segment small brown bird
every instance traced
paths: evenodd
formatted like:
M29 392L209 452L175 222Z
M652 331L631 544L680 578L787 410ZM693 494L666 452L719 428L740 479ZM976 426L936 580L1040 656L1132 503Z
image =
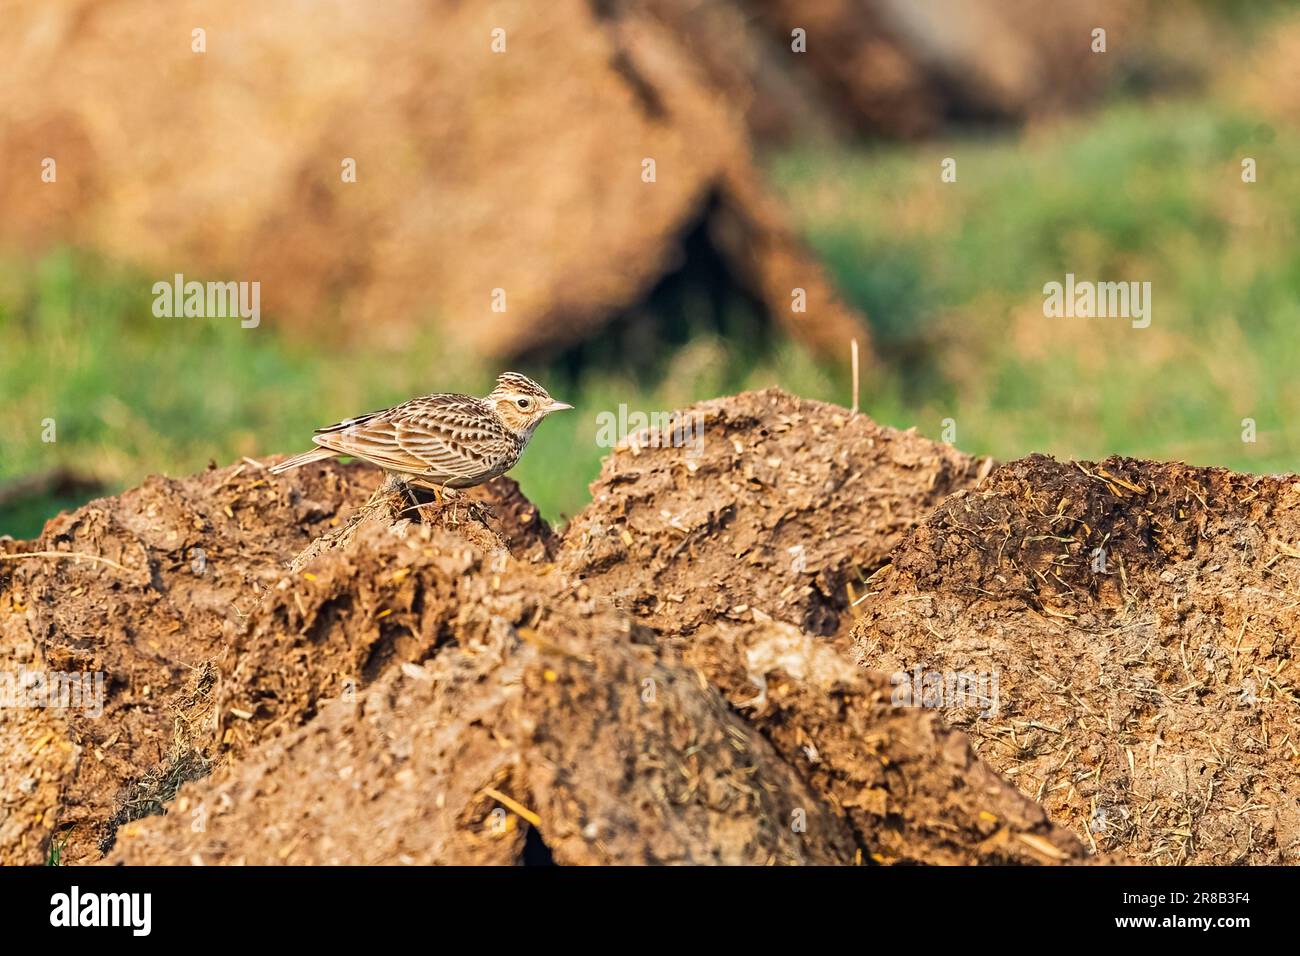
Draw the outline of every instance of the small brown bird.
M464 488L481 484L508 471L517 463L538 424L551 413L573 407L554 400L543 387L522 374L507 372L498 377L495 388L484 398L442 392L416 398L390 408L346 420L314 432L315 448L271 467L270 472L278 474L306 464L338 456L353 456L381 467L393 478L432 489L440 501L445 488Z

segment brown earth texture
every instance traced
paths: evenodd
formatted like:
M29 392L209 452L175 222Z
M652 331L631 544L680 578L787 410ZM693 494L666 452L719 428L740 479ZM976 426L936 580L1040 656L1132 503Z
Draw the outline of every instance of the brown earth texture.
M908 675L899 682L967 734L980 756L1093 847L1152 863L1296 863L1300 858L1300 711L1296 696L1300 595L1300 478L1241 475L1220 469L1112 458L1097 464L1033 456L997 469L981 487L956 492L912 532L877 578L852 633L861 659L868 667ZM984 676L996 706L930 674Z
M103 707L0 707L0 863L144 863L1079 863L1144 857L1160 862L1294 860L1294 716L1287 634L1294 634L1293 481L1134 462L1078 467L1035 458L1000 468L841 409L769 390L695 405L670 428L636 434L606 460L588 508L555 534L508 478L420 512L369 506L380 475L363 465L315 464L276 478L252 459L183 479L159 479L53 519L34 542L0 541L0 654L6 674L102 673ZM998 665L1001 709L973 721L953 708L901 706L893 670ZM1107 550L1109 575L1064 566L1094 540ZM1007 514L1012 537L992 537L992 516Z

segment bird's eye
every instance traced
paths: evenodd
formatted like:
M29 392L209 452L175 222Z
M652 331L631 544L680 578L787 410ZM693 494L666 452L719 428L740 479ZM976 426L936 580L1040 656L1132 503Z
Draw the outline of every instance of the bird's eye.
M531 404L531 400L527 398L518 398L517 403L518 407L522 410L527 410Z

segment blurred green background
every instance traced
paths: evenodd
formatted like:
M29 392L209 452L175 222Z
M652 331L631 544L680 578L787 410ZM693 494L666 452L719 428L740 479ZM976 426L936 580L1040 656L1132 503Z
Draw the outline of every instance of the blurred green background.
M845 298L869 316L879 363L863 384L862 409L880 422L939 438L951 418L958 448L1007 460L1037 451L1083 459L1122 454L1265 472L1294 471L1300 447L1292 424L1300 413L1300 250L1293 237L1300 210L1300 133L1225 80L1159 96L1122 88L1083 113L1017 130L964 130L918 144L878 144L777 150L762 161L802 234L826 264ZM305 450L314 427L437 389L485 393L497 371L445 352L433 322L415 345L401 348L316 345L278 336L274 314L248 332L233 322L149 321L153 279L67 247L32 261L10 257L0 264L0 485L58 468L94 477L109 494L156 472L177 475L251 456ZM514 475L550 520L560 521L582 508L599 465L596 414L625 402L635 410L670 409L737 390L775 385L807 397L849 404L849 362L820 362L780 336L749 337L741 314L731 336L692 319L688 302L682 306L685 334L667 359L645 369L633 357L523 369L579 411L546 421ZM1081 279L1151 281L1152 325L1134 330L1125 319L1046 319L1042 287L1069 272ZM0 534L33 537L48 517L95 494L56 485L0 503ZM1224 44L1241 61L1269 34L1279 7L1271 6ZM1243 156L1257 160L1258 182L1241 182ZM940 162L957 159L957 182L940 182ZM1244 418L1257 422L1257 441L1242 442ZM46 418L56 420L57 441L41 441Z

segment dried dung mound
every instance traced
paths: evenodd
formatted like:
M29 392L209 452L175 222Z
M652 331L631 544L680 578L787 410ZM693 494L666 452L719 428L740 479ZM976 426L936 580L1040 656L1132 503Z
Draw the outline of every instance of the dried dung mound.
M911 433L882 427L845 409L770 389L701 403L678 413L675 425L634 435L606 459L592 489L593 502L567 526L559 560L566 571L584 582L591 593L629 608L652 626L666 632L689 632L717 619L749 620L756 611L822 636L847 631L849 605L894 546L951 491L973 484L988 464Z
M464 577L465 590L443 636L449 643L424 662L393 669L354 700L334 699L307 726L261 747L217 777L185 790L179 812L136 824L122 832L113 860L128 863L513 863L538 860L560 863L841 863L853 861L856 847L845 824L691 670L659 663L652 646L639 645L627 619L563 597L558 578L534 573L492 574L482 565ZM322 571L348 576L359 589L367 579L352 568L413 568L408 579L439 587L450 577L421 557L431 546L453 551L456 545L423 529L399 541L373 527L348 552L321 559ZM357 619L337 618L324 641L346 644ZM192 824L197 813L205 819L199 833Z
M713 618L673 601L647 622L546 558L564 552L510 482L480 493L492 512L489 528L468 503L437 512L430 525L374 519L297 571L284 564L322 532L336 530L377 485L374 471L328 463L270 480L257 462L176 481L160 480L54 520L40 541L7 549L84 551L114 564L33 559L0 562L0 634L6 654L30 667L104 671L109 677L103 715L28 709L3 710L5 777L24 774L21 799L7 786L2 848L6 862L39 862L56 846L67 862L94 862L103 851L130 862L920 862L1077 862L1086 859L1082 844L978 760L960 735L941 727L934 713L890 705L884 680L854 668L842 636L828 643L754 609ZM925 481L950 469L921 456L912 438L880 431L881 468L929 460ZM815 412L778 392L736 400L769 416L769 405ZM714 423L715 437L746 434L730 412ZM788 440L770 417L748 426ZM517 560L482 541L509 539ZM844 422L847 435L875 426Z
M1113 457L1100 464L1060 462L1038 455L1003 466L977 489L958 491L912 533L877 580L852 635L866 666L909 675L922 698L969 735L981 757L1100 850L1121 850L1137 861L1159 863L1294 863L1300 860L1300 710L1296 702L1297 589L1300 585L1300 478L1258 476ZM995 676L997 706L977 708L949 678L958 674Z
M181 790L173 812L125 827L111 860L129 863L629 863L1078 862L1086 856L1081 844L972 756L964 738L939 726L936 715L887 705L878 680L873 688L846 657L788 627L750 638L714 636L683 655L620 611L574 595L573 583L541 565L496 572L458 540L421 528L401 538L371 525L345 550L321 557L313 582L287 581L284 589L319 607L337 605L346 594L356 610L392 604L367 595L373 577L392 573L440 608L439 641L388 670L355 699L324 699L329 689L278 690L274 698L323 699L318 715L302 728L261 744L212 778ZM758 728L736 714L734 687L720 692L709 682L721 659L744 648L747 671L763 675L773 707ZM254 633L293 634L304 627L291 613L296 598L260 605ZM326 647L355 646L365 614L330 617L317 640ZM267 658L249 667L270 674L277 649L268 639ZM430 551L465 562L460 566L429 557Z
M234 0L216 7L194 0L160 6L141 0L17 0L6 5L6 29L0 36L0 164L33 173L0 180L0 243L22 248L73 241L118 257L125 250L159 279L260 281L263 313L319 336L334 328L405 343L416 326L432 321L456 340L449 354L470 350L501 359L559 351L589 341L614 319L642 319L641 305L662 282L701 264L684 261L684 239L699 235L724 267L717 286L758 304L763 318L814 346L839 353L851 336L867 341L860 318L845 307L759 183L743 127L668 30L635 8L561 0L542 8L518 0L287 4ZM790 309L794 288L807 292L807 312ZM39 178L46 158L55 160L56 181ZM193 51L196 26L206 30L203 53Z
M9 660L35 669L106 672L108 684L101 716L70 710L2 710L6 780L23 773L22 788L5 787L4 861L37 862L58 846L65 861L192 862L920 862L1087 862L1085 846L986 765L931 711L894 705L887 679L855 667L843 627L829 639L797 628L819 597L793 595L792 581L831 595L856 554L878 555L913 522L927 497L973 480L976 463L947 449L775 391L701 405L705 441L690 473L659 448L623 453L642 466L601 480L610 487L558 542L511 482L502 480L417 524L379 513L301 567L285 567L309 543L350 524L346 516L377 495L375 471L325 462L274 480L257 461L176 481L160 479L53 520L38 542L5 545L9 551L80 551L97 561L23 558L0 563L0 644ZM629 492L641 482L667 502L693 502L695 568L711 575L736 554L757 554L727 583L749 606L668 601L651 613L607 587L654 594L671 570L634 547L569 570L576 540L591 544L596 510L609 506L614 538L651 533L639 517L650 505ZM794 578L776 562L786 528L809 543L809 566ZM817 436L841 449L824 458Z
M349 674L360 687L378 671L380 662L408 650L388 633L396 620L357 633L358 643L343 649L310 644L315 633L325 629L305 603L294 602L293 614L304 614L298 641L256 630L253 610L265 601L283 613L285 563L367 500L379 478L377 470L328 462L272 478L261 463L251 461L178 480L156 477L118 497L102 499L51 520L40 538L30 543L6 541L0 550L0 672L31 673L101 674L102 713L95 708L0 708L6 787L0 825L0 863L41 862L54 834L68 862L95 858L117 823L136 810L155 810L159 793L168 798L184 778L205 773L217 741L240 747L264 724L291 725L310 716L312 707L287 696L286 686L318 688ZM493 510L495 528L521 558L544 557L554 539L509 478L475 489L474 498ZM426 597L388 592L376 581L375 595L392 599L395 618ZM210 719L225 696L247 717ZM349 614L348 608L322 602L315 615ZM65 560L51 553L90 555ZM235 660L245 669L230 676ZM469 520L463 512L446 519Z

